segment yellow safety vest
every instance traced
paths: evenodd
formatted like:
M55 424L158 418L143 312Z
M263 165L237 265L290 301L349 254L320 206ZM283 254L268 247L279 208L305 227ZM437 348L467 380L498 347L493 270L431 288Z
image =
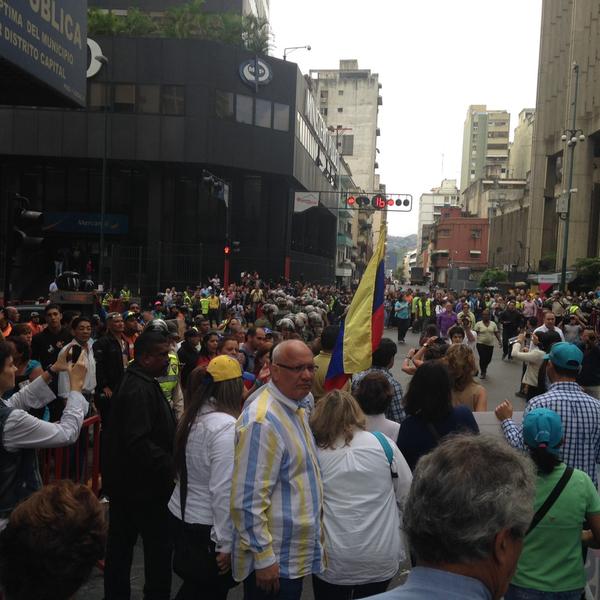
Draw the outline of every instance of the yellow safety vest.
M157 378L157 380L167 400L172 404L172 397L179 380L180 364L177 354L173 352L169 352L169 366L165 375Z

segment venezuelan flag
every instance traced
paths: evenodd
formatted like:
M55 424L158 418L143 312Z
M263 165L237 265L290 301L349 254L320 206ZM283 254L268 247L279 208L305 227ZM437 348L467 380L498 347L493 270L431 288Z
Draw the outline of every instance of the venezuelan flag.
M383 335L384 323L384 304L385 282L384 262L385 254L386 226L382 225L377 246L356 291L346 316L341 325L324 384L326 390L342 388L350 375L368 369L371 365L372 352L377 348Z

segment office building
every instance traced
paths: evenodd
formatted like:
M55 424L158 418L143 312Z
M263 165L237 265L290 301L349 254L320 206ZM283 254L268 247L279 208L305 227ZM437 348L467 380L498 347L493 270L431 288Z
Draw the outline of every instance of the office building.
M508 177L510 114L504 110L488 110L486 105L471 105L468 109L464 125L460 188L463 193L472 182L485 177L504 178Z
M567 267L573 266L578 258L598 256L600 249L600 97L598 93L598 71L600 67L600 47L599 8L597 0L545 0L542 5L542 17L538 85L533 140L530 203L528 227L531 262L542 270L553 271L561 266L565 223L559 216L557 209L561 197L568 187L571 150L561 138L566 128L571 128L573 120L572 105L575 94L576 73L572 64L578 64L579 78L577 109L575 117L575 129L582 129L586 137L585 141L577 143L574 152L572 198L570 210Z

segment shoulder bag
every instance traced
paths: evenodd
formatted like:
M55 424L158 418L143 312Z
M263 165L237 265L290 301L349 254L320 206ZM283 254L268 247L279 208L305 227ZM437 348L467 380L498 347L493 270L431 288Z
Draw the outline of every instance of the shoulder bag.
M536 512L533 517L532 521L525 535L528 535L540 522L554 504L566 486L573 473L573 469L571 467L567 467L560 479L552 490L543 504Z

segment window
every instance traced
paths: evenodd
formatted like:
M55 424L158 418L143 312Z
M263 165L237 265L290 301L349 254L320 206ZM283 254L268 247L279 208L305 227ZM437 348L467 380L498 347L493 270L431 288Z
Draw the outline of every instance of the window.
M354 135L343 135L341 141L341 154L345 156L353 156Z
M471 229L471 238L477 239L481 238L481 229Z
M252 97L240 94L236 95L236 122L243 123L252 125L253 121L253 101Z
M255 103L255 118L254 122L256 126L267 128L271 128L271 115L272 111L271 102L266 100L256 98Z
M93 82L89 84L88 103L88 107L93 110L99 110L104 109L107 105L107 87L105 83L97 82Z
M215 101L215 113L219 118L228 119L232 119L234 115L234 93L216 90Z
M343 113L343 109L342 107L338 107L337 110L338 113Z
M328 109L325 107L321 107L320 110L321 115L326 117L328 114Z
M289 131L289 106L285 104L275 103L273 105L273 129L281 131Z
M473 176L475 174L475 170L473 169L471 169L470 174Z
M172 85L164 85L162 88L162 113L169 115L185 115L185 90L184 86Z
M115 84L114 89L114 110L118 112L134 112L136 103L136 90L134 84Z
M328 91L326 90L322 90L320 93L320 97L321 101L327 101L328 97Z
M450 237L450 230L448 229L438 229L438 237Z
M338 96L342 96L344 95L344 91L342 90L338 90Z
M141 113L157 114L160 113L160 87L157 85L138 85L137 102L137 111Z

